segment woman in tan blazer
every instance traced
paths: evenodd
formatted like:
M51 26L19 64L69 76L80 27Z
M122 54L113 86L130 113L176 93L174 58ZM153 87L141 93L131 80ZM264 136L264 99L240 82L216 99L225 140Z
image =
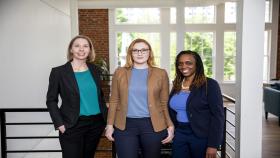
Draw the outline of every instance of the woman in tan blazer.
M105 135L110 141L115 141L117 154L119 158L137 158L138 154L138 149L141 148L144 158L160 158L160 150L161 144L167 143L171 141L174 135L174 126L169 116L167 105L169 93L169 87L168 76L165 70L154 67L154 57L152 49L149 43L143 39L135 39L130 45L128 49L125 66L117 69L114 74L112 82L112 89L108 114L106 131Z

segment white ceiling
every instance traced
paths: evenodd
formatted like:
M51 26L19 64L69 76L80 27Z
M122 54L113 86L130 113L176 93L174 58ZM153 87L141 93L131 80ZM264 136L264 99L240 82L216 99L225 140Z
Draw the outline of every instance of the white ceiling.
M78 0L78 5L79 9L85 9L104 8L108 8L127 7L165 7L176 6L177 3L182 4L182 1L184 0ZM227 2L235 2L239 0L185 0L185 4L189 6L203 6L207 5L216 4Z

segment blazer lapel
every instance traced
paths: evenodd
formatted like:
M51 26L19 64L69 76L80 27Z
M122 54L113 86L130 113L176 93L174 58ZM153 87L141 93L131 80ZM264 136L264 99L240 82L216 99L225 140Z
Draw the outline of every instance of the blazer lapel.
M101 87L100 83L100 79L99 79L97 74L96 73L97 70L96 69L94 66L88 63L87 64L87 65L91 74L96 85L98 94L100 94L100 87Z
M131 75L131 68L125 68L126 70L126 81L127 83L125 88L125 85L123 85L124 89L124 94L127 94L125 100L126 98L126 104L125 105L127 109L128 101L128 94L130 81Z
M71 84L78 95L79 95L78 83L77 82L75 78L75 76L72 66L70 62L67 62L65 65L66 71L65 71L69 79Z
M127 86L127 90L128 92L129 83L130 85L131 72L131 68L126 68L127 71L126 72ZM128 93L127 92L127 94L128 94Z
M151 84L151 79L153 68L152 67L148 67L148 71L147 84L147 89L148 103L150 99L149 97L150 95L149 92L150 94L150 89L152 85Z
M191 91L186 103L186 104L188 108L191 102L192 98L194 98L194 96L195 96L198 89L197 88L193 88L193 90Z

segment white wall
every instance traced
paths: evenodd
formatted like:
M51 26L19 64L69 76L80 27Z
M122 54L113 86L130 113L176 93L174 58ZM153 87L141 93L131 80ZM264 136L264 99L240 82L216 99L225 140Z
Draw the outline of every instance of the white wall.
M0 81L0 108L24 108L45 107L46 94L49 74L52 67L66 63L66 52L68 44L71 38L70 0L0 0L0 70L1 74ZM40 136L49 135L55 129L50 125L28 127L23 127L7 126L7 136ZM49 122L50 118L48 113L41 114L41 113L34 114L24 113L7 113L7 122L20 121L36 121ZM21 140L8 140L8 150L31 149L36 148L45 142L38 140L23 141ZM60 149L57 140L48 145L53 149ZM8 157L31 157L26 154L9 154Z
M222 92L223 93L231 97L235 98L237 94L236 93L236 84L234 83L220 83L220 87Z
M0 70L1 74L0 83L0 108L29 107L45 107L45 99L48 82L48 78L51 67L63 64L66 60L66 49L71 37L70 14L70 5L68 0L59 0L61 1L47 0L42 1L36 0L0 0L0 49Z

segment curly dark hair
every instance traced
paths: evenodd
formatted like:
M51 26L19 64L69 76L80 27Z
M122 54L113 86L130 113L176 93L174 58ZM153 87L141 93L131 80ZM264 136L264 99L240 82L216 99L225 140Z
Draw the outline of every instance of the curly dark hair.
M184 78L183 74L180 71L178 67L179 65L179 60L182 55L191 55L194 57L196 65L195 76L190 86L190 90L195 87L195 88L199 88L200 87L204 84L206 83L206 77L204 73L204 68L202 60L199 54L196 52L189 50L183 50L185 51L181 51L176 57L175 64L175 68L176 72L174 81L173 82L173 89L176 93L180 91L181 89L181 85Z

